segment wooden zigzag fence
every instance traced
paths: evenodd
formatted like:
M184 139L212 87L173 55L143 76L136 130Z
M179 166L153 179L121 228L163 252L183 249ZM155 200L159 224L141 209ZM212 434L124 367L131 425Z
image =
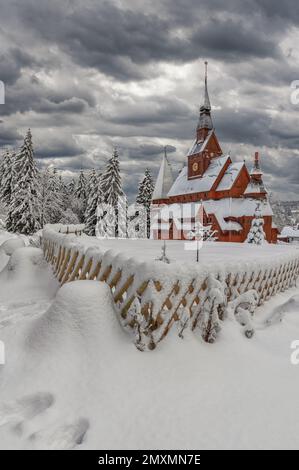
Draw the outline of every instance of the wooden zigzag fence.
M133 334L136 346L140 349L153 349L164 339L171 328L177 327L178 334L182 337L186 327L198 332L206 342L214 342L224 320L229 315L243 325L245 334L249 337L254 333L251 320L256 307L277 293L294 286L299 274L299 253L281 255L274 260L230 263L227 267L194 265L186 267L158 262L142 262L111 251L102 251L100 243L96 245L88 243L89 237L81 237L82 226L74 226L64 230L59 226L47 226L43 232L42 243L45 259L52 265L54 273L60 284L77 280L92 280L104 282L110 287L116 309L124 327Z

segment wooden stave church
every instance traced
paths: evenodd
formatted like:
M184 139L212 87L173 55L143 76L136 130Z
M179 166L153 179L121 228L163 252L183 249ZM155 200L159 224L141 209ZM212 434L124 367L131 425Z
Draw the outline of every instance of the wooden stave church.
M211 116L211 106L208 92L207 79L207 61L205 63L204 99L200 111L195 140L186 156L188 160L175 180L173 176L172 169L165 150L156 182L152 200L152 211L153 215L152 234L153 239L185 239L189 236L183 226L193 221L195 217L187 216L186 222L180 218L184 210L180 210L180 215L171 219L169 213L174 213L181 207L200 204L201 218L203 225L210 226L212 232L217 234L217 241L230 242L245 242L258 204L264 220L264 229L266 240L270 243L277 243L278 228L273 224L273 214L263 181L258 152L255 153L252 169L248 171L245 162L233 162L230 155L224 155L216 135Z

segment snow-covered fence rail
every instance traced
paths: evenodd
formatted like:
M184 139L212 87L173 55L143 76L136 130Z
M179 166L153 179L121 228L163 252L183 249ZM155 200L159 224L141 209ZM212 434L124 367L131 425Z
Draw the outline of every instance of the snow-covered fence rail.
M68 234L82 235L84 231L85 225L86 224L69 224L65 225L61 224L53 224L49 226L51 229L59 233Z
M167 334L171 328L177 326L179 337L187 327L199 332L205 341L213 342L221 328L221 324L227 315L235 317L244 327L246 336L251 336L253 332L250 320L256 306L276 294L294 285L299 274L299 255L289 254L280 255L276 259L247 262L232 262L224 266L187 264L183 266L173 263L169 265L158 261L142 262L111 251L103 250L100 239L96 245L87 237L58 233L56 227L47 226L43 233L43 249L46 260L52 265L55 275L61 284L76 280L94 280L103 281L108 284L111 290L116 308L120 316L123 326L134 334L135 343L139 349L153 349Z

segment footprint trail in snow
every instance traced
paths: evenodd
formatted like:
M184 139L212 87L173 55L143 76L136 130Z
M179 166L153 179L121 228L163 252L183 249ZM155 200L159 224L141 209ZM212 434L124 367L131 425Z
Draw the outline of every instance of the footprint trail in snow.
M21 424L27 420L31 420L36 416L43 412L53 405L54 401L54 396L49 393L42 393L42 392L23 397L15 401L6 403L0 407L0 426L10 423L15 424Z
M32 434L29 439L36 442L40 447L52 450L70 450L83 443L86 434L89 428L89 421L85 418L80 418L75 421L69 424L64 425L60 426L54 426L49 429L42 430Z

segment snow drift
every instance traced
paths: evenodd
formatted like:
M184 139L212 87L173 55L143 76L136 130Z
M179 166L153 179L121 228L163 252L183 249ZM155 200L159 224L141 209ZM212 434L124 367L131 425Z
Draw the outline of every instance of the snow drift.
M290 345L299 328L298 305L298 290L294 289L278 295L258 310L259 332L249 341L241 335L235 321L229 317L224 325L220 341L211 346L189 331L184 332L184 340L179 339L171 332L160 348L149 354L139 352L119 325L109 289L104 283L91 281L71 282L58 290L49 267L42 261L40 249L22 248L15 251L8 267L1 274L0 314L10 305L12 315L18 316L20 321L1 324L0 337L6 344L7 363L0 367L0 449L110 449L241 448L297 448L297 438L299 431L297 407L298 369L290 364ZM2 299L6 289L14 289L20 299L13 308L11 298ZM281 322L268 325L267 319L280 310L285 312ZM32 299L25 299L26 293L25 285L32 287ZM43 303L46 298L49 304L49 291L55 296L50 306Z

